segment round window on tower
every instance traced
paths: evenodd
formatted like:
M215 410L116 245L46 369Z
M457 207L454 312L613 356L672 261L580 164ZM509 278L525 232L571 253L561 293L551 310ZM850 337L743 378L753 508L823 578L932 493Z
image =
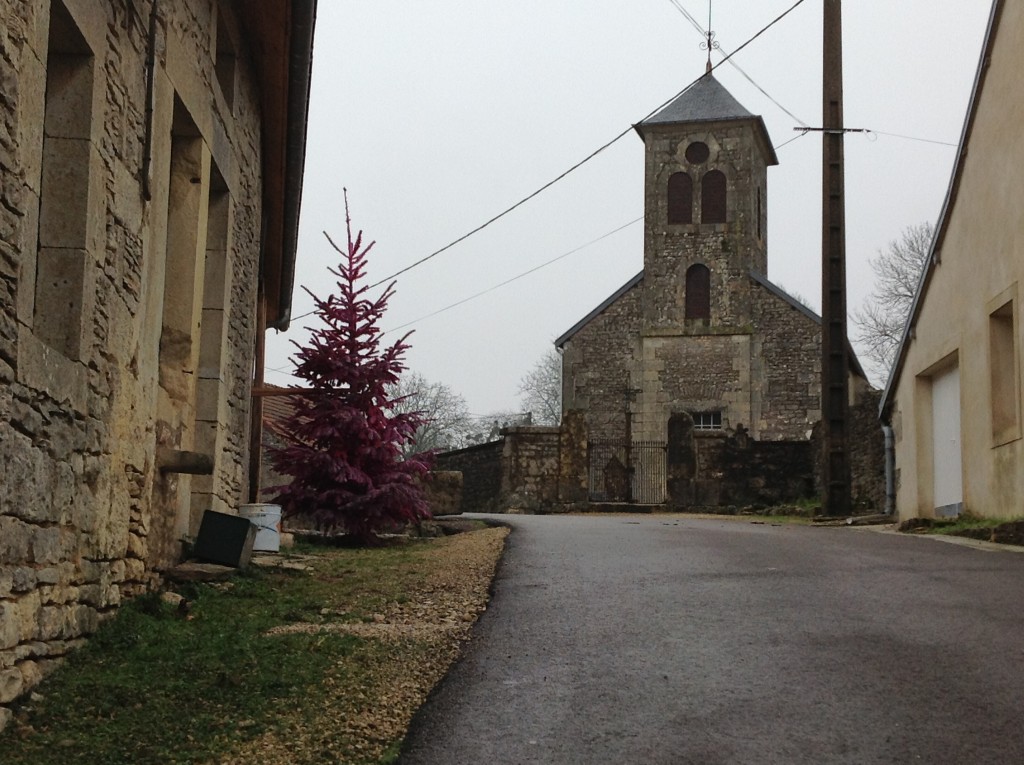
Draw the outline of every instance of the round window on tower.
M686 148L685 155L687 161L693 164L702 164L709 158L709 148L704 142L693 142Z

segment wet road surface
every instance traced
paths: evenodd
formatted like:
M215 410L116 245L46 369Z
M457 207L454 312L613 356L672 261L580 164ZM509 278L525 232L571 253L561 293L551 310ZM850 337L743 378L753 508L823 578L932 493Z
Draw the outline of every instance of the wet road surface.
M514 528L495 582L494 597L463 657L417 716L400 762L415 765L773 763L1024 763L1024 554L992 552L916 537L861 530L758 524L728 519L639 516L498 516Z

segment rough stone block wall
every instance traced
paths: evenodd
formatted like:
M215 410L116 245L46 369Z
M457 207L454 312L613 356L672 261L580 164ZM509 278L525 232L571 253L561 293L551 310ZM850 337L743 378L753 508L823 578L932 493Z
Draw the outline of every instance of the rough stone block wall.
M854 511L875 510L881 512L885 506L885 454L884 435L878 413L882 392L877 390L859 390L848 411L849 421L848 459L851 473L851 501ZM820 492L823 472L824 446L822 438L823 428L819 422L814 431L815 484Z
M821 326L810 317L761 285L756 285L754 292L754 316L758 331L753 359L761 367L755 377L759 402L760 416L751 428L760 440L804 440L809 438L811 430L820 417L820 370Z
M435 465L437 471L460 471L463 477L461 507L463 512L498 512L502 485L502 455L505 447L502 439L453 451L437 454Z
M765 195L767 169L751 123L736 122L686 128L678 126L651 127L646 130L644 301L645 327L653 329L681 328L684 323L684 287L686 270L695 263L702 263L711 270L711 325L737 328L746 326L750 320L749 290L745 288L746 274L753 268L763 272L766 268L766 222L763 203L760 211L762 223L758 225L758 194ZM726 223L704 224L700 219L701 177L712 169L724 172L727 180ZM680 171L688 173L694 181L693 224L667 224L667 187L669 176ZM708 145L709 157L704 163L690 164L685 157L686 147L697 140Z
M218 378L222 387L213 493L225 504L237 504L246 475L248 401L261 213L261 129L255 84L243 65L239 68L232 111L218 92L211 53L214 5L206 0L163 2L158 31L152 201L145 201L142 185L145 152L146 62L150 3L143 0L64 0L78 32L92 51L92 92L87 159L87 234L75 262L75 316L82 317L75 341L57 345L47 327L74 319L36 296L47 294L40 285L43 127L51 1L25 0L0 5L0 460L4 474L0 495L0 728L10 713L3 705L31 687L125 598L155 584L156 570L173 562L181 541L158 523L170 506L160 502L179 491L188 495L188 477L165 479L157 469L155 413L160 392L159 365L167 209L167 155L175 94L192 114L231 195L230 286L225 300L226 330ZM178 410L186 435L178 448L190 448L195 402Z
M644 338L644 389L634 415L634 438L644 440L665 440L668 417L676 411L695 412L722 411L724 428L749 421L749 340L747 335L694 335L688 336Z
M812 443L808 441L781 441L761 442L735 434L698 434L695 439L696 453L696 473L692 492L687 501L679 504L694 506L740 506L758 504L769 506L811 498L815 495L815 469Z
M534 512L550 509L559 502L559 453L560 429L556 427L534 427L524 426L504 429L504 448L502 458L502 480L501 505L504 510Z
M424 485L426 496L433 517L462 514L463 473L456 471L432 471Z
M638 350L641 319L640 295L643 285L642 281L621 296L582 328L565 344L563 355L563 411L579 410L585 413L586 427L592 439L623 439L626 432L627 385L639 388L633 356Z

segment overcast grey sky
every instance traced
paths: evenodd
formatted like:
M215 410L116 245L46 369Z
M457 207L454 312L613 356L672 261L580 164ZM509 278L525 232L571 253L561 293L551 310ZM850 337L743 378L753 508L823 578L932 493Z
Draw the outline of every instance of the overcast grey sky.
M375 242L369 280L378 281L459 237L546 183L639 120L705 71L701 39L671 0L521 0L502 3L477 0L319 0L307 156L296 282L325 294L332 284L326 269L338 261L320 232L344 241L343 186L348 188L354 224ZM562 181L484 231L400 277L384 329L414 322L408 366L464 395L475 414L517 407L518 380L559 336L642 268L642 223L634 224L501 289L429 318L424 317L609 233L643 215L643 145L633 132ZM857 308L872 288L868 260L909 225L937 219L949 180L956 147L884 135L888 133L955 144L959 137L990 6L989 0L848 0L844 5L845 125L877 132L846 137L849 307ZM768 172L769 278L820 306L820 136L811 133L794 141L796 122L727 63L714 74L746 108L764 117L781 162ZM821 0L808 0L733 59L768 94L809 126L821 122ZM795 2L791 0L715 0L711 23L723 48L731 52ZM289 385L290 338L302 343L309 318L295 321L289 333L268 338L267 381ZM706 26L709 0L674 0ZM293 316L311 310L311 301L297 288Z

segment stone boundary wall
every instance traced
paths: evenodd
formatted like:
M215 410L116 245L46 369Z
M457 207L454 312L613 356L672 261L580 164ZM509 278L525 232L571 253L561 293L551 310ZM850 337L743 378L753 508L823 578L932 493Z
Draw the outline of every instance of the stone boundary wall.
M502 432L504 437L500 507L504 512L525 512L529 513L550 511L559 501L560 451L560 431L559 427L522 426L506 428Z
M885 454L884 435L878 413L882 392L877 390L861 390L856 393L856 402L849 407L849 424L848 457L851 473L851 503L854 510L875 510L881 513L885 507ZM820 488L823 472L824 445L822 435L823 430L820 423L815 426L813 440L815 447L815 485Z
M502 456L504 448L504 440L503 439L448 452L440 453L436 456L435 471L457 471L463 474L461 505L461 512L498 512L502 485Z
M463 473L456 471L434 471L430 472L424 485L424 490L431 514L436 517L462 514L462 501Z

